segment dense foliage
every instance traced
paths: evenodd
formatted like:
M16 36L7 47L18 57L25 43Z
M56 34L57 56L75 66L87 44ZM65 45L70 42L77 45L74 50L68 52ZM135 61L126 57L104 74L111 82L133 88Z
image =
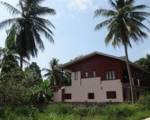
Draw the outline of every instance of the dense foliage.
M42 81L42 77L40 68L37 64L37 63L34 62L32 63L27 67L25 69L26 77L28 82L28 86L32 86L39 85Z
M70 81L70 74L66 73L68 72L63 72L59 70L58 64L54 64L56 59L51 61L51 65L52 70L48 70L52 72L49 73L49 75L46 80L43 80L40 67L34 62L29 65L24 69L26 70L22 70L18 64L17 58L16 57L13 53L13 52L7 49L0 49L0 97L0 103L2 106L13 105L22 105L26 104L35 106L39 108L41 110L43 109L43 105L45 105L52 101L53 93L53 89L51 89L55 86L53 85L68 85L68 82L66 82L66 78L67 80L69 79ZM52 84L52 81L55 81L57 84ZM61 79L61 83L62 84L58 83L58 81L60 82ZM58 69L55 69L55 65L57 65L56 68Z
M147 53L146 57L140 58L139 60L135 61L136 64L140 66L144 69L150 72L150 55L148 54Z
M22 105L26 104L30 105L34 105L38 107L42 105L43 104L47 103L51 100L53 96L52 91L50 84L50 82L46 80L44 81L43 81L41 73L40 68L36 63L33 63L27 67L26 67L24 71L19 67L18 62L16 58L12 52L8 50L4 49L0 49L0 70L1 68L0 75L0 103L2 106L13 105Z
M38 106L36 107L41 107L41 105L46 104L48 104L51 100L52 102L53 92L53 91L50 85L50 82L47 80L44 81L40 83L40 84L33 87L32 90L32 97L31 98L32 104Z
M0 74L0 94L1 102L5 105L11 104L12 105L19 104L23 104L29 101L30 93L30 89L26 88L26 81L24 72L22 71L18 65L16 60L15 59L13 55L7 55L6 57L5 55L2 61L2 66Z

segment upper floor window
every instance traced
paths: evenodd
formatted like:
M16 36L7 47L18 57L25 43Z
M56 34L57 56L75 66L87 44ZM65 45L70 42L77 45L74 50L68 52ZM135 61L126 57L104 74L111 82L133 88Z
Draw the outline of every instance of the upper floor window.
M115 72L113 71L108 71L110 72L106 72L106 80L115 80L116 79Z
M85 72L85 76L87 79L88 76L88 72Z
M96 77L96 72L94 71L93 73L93 77Z

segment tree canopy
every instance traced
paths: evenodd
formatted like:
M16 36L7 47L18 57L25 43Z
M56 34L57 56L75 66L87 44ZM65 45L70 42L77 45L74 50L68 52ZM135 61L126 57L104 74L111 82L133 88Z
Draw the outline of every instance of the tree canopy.
M28 86L32 86L40 84L43 80L42 79L41 71L39 66L36 64L38 63L32 62L29 66L25 68L25 72L27 76Z
M150 72L150 54L147 54L146 57L140 58L139 60L135 61L136 64L140 66L144 69Z

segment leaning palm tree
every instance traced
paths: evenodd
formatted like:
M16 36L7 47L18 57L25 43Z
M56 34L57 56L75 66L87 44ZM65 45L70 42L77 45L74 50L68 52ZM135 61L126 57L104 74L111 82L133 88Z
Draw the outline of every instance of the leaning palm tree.
M1 2L1 4L7 8L12 15L16 15L16 17L12 18L10 18L1 22L0 23L0 29L8 25L10 25L10 32L8 33L8 37L11 37L12 42L14 42L14 46L16 50L20 56L20 64L22 68L22 62L24 57L30 58L29 57L29 56L33 56L33 57L37 56L38 50L39 49L43 50L44 48L43 42L40 35L43 34L50 42L54 42L53 37L53 33L51 29L51 28L55 28L53 24L47 19L45 19L41 16L44 15L53 15L55 14L55 10L51 8L45 7L44 7L40 5L44 0L19 0L19 8L21 9L18 9L14 7L8 3L4 2Z
M95 12L95 16L97 17L102 16L106 18L108 18L96 25L95 30L99 30L100 28L107 27L108 31L109 31L105 39L105 42L106 44L111 43L114 47L118 46L123 45L125 50L126 62L129 79L130 83L131 95L131 100L133 104L134 100L134 96L133 83L129 60L128 55L128 47L132 47L132 42L137 42L140 40L142 40L147 37L147 32L150 31L150 29L145 25L144 25L143 21L147 21L147 17L150 16L150 13L146 12L147 5L136 5L134 4L135 0L109 0L109 1L111 5L112 9L97 9Z

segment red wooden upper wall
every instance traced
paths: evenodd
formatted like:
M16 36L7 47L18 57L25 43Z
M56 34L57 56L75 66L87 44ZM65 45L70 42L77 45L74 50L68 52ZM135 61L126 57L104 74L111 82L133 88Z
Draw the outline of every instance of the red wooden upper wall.
M85 73L88 72L88 76L91 77L93 76L93 72L96 72L96 76L102 78L102 80L106 80L106 72L112 71L116 71L115 72L116 79L122 79L122 71L123 73L122 68L121 61L116 59L104 56L96 55L91 57L90 57L86 59L80 61L71 65L66 68L67 69L72 70L70 71L75 72L80 71L81 73L81 78L86 78Z

